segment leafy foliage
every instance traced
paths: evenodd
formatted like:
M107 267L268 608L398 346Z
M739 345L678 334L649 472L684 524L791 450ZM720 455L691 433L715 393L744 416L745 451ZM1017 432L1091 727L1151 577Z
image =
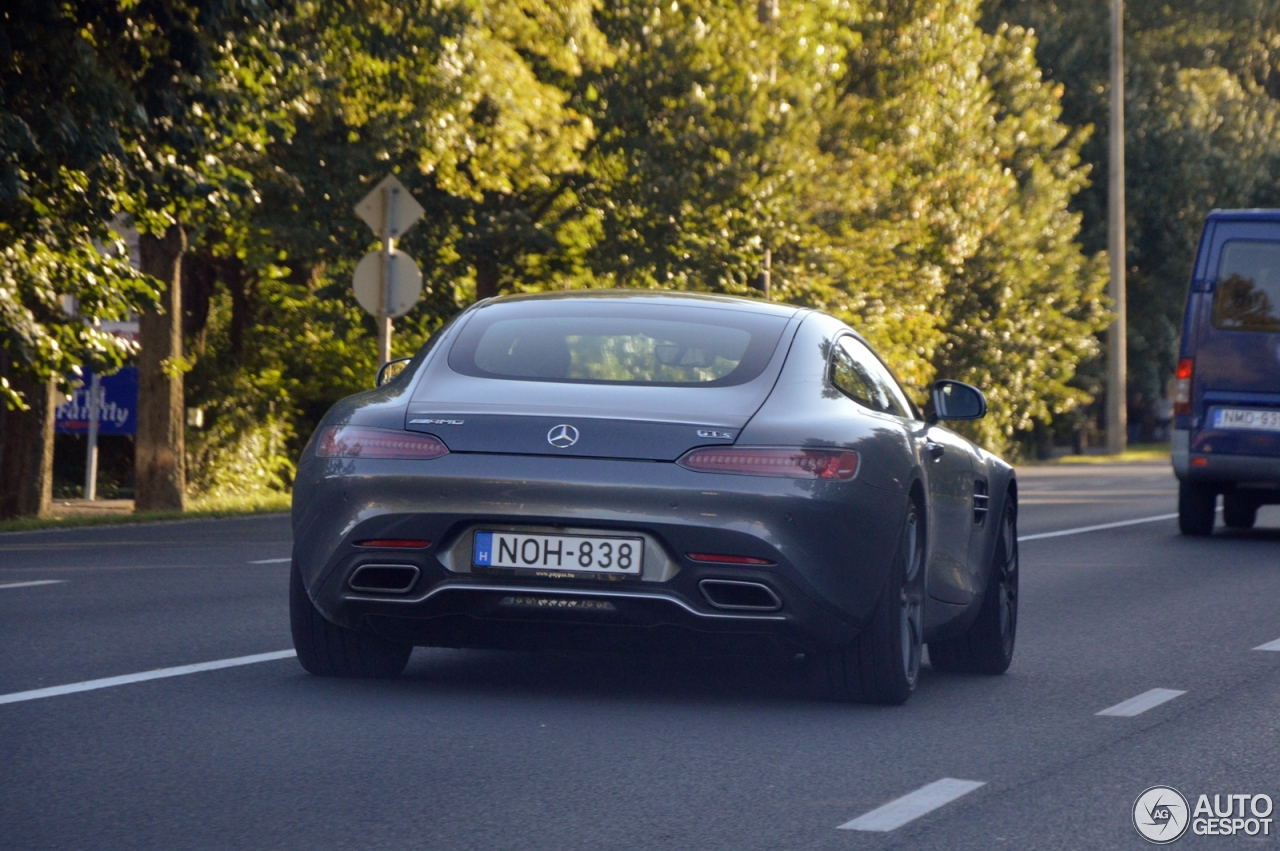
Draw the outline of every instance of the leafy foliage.
M98 199L58 201L92 228L124 209L153 233L180 221L192 234L184 267L189 405L206 409L208 426L189 438L193 489L245 493L287 486L292 458L331 402L368 385L375 370L374 321L355 305L348 285L355 262L377 242L351 208L385 173L395 172L429 212L400 243L424 268L427 296L396 328L395 354L409 354L466 303L501 292L606 286L711 290L761 298L764 257L770 256L770 298L826 309L853 322L879 347L918 399L938 374L975 381L991 392L993 414L977 435L994 448L1014 447L1031 429L1085 400L1071 381L1103 320L1100 267L1077 245L1081 217L1069 205L1088 184L1079 156L1089 136L1063 122L1062 89L1040 78L1033 35L1018 27L979 29L977 0L821 0L758 4L727 0L391 0L195 3L106 4L92 25L55 20L63 38L83 40L83 60L110 91L89 97L84 123L101 133L79 167ZM122 311L146 294L117 262L94 311ZM0 164L36 162L17 129L0 114ZM44 236L28 221L6 215L16 246ZM60 197L50 178L22 196L50 205ZM14 303L46 305L32 321L45 330L58 324L44 301L24 295ZM75 159L62 148L47 148L46 161L62 168ZM81 256L61 241L47 249L60 263ZM69 292L66 274L48 277L47 293ZM44 54L31 62L66 75L58 60ZM5 334L24 325L5 314Z
M1280 206L1280 6L1270 0L1190 0L1172 5L1160 0L1126 0L1126 139L1130 397L1146 404L1161 397L1173 370L1186 288L1204 216L1213 208ZM1074 126L1108 127L1108 20L1106 4L1073 0L1000 1L987 6L988 27L1008 20L1035 27L1040 39L1037 54L1048 75L1065 86L1064 119ZM1073 206L1084 213L1083 244L1097 251L1106 245L1106 185L1101 181L1081 192ZM1107 165L1105 134L1098 134L1081 150L1084 160L1104 175Z
M125 193L127 153L118 131L132 104L128 91L110 72L100 45L125 39L125 22L110 10L66 4L37 3L21 11L3 12L3 43L0 49L0 346L9 356L11 369L43 381L51 375L70 375L85 362L102 371L116 368L133 352L127 343L101 331L99 322L126 319L129 311L155 298L150 286L121 258L122 246L109 227ZM26 402L1 378L0 395L9 408L23 408ZM64 310L63 296L78 302L78 318Z

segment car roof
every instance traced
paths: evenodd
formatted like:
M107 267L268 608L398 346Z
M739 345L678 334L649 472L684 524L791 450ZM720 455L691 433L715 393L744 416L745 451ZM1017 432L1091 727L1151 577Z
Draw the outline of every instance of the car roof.
M1251 209L1214 209L1209 214L1208 219L1214 221L1280 221L1280 209L1270 209L1255 208Z
M530 301L585 300L631 301L636 303L714 307L719 306L728 309L750 311L758 314L790 317L805 309L789 304L770 302L759 299L730 296L711 293L629 289L587 289L579 290L509 295L483 301L476 307Z

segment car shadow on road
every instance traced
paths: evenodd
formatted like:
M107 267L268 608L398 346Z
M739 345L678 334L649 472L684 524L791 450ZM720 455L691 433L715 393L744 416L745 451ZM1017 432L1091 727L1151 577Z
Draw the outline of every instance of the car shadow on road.
M1221 528L1216 530L1213 537L1239 541L1280 542L1280 528L1270 527L1256 528L1246 530L1240 529Z
M638 655L583 653L454 650L417 648L403 679L452 692L519 693L524 696L616 698L633 699L643 697L683 700L811 700L803 663L799 660L642 654Z
M397 685L422 686L437 694L465 695L491 697L644 700L700 703L788 703L811 706L844 706L821 697L802 659L581 653L459 650L418 648ZM931 703L932 693L965 690L964 679L938 673L924 666L913 703Z

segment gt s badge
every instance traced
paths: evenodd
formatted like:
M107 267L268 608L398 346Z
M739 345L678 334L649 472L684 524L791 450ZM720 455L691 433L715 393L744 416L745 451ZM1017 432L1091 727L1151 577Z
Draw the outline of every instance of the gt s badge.
M706 438L732 439L734 435L730 432L708 429L699 429L696 436Z

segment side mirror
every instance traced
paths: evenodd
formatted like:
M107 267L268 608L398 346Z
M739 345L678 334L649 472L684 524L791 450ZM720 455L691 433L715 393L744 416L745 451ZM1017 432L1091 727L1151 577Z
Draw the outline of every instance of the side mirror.
M929 418L930 423L940 420L976 420L985 416L988 409L987 401L981 391L970 385L957 381L944 379L934 383L932 390L933 413Z
M406 357L389 361L380 368L376 376L375 383L375 387L381 387L388 383L402 373L412 358Z

